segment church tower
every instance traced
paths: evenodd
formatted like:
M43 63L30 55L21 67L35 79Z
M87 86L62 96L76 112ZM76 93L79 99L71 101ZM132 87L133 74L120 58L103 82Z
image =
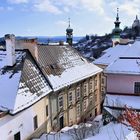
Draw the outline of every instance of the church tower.
M140 22L137 15L136 14L136 19L134 21L132 25L132 29L135 33L136 36L140 36Z
M66 42L71 46L72 46L73 38L73 30L70 26L70 17L68 22L69 22L68 28L66 30Z
M116 20L115 23L114 21L115 27L112 32L113 36L112 38L113 44L114 47L116 43L120 43L120 34L122 31L120 28L120 24L121 22L119 20L119 10L117 7L117 13Z

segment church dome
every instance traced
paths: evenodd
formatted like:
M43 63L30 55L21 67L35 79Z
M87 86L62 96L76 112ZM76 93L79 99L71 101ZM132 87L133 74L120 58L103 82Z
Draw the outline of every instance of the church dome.
M73 29L69 26L66 30L67 33L69 33L73 32Z
M119 34L123 31L118 27L117 27L113 29L112 32L114 34Z
M136 14L136 19L134 21L132 25L132 28L139 27L140 27L140 22Z

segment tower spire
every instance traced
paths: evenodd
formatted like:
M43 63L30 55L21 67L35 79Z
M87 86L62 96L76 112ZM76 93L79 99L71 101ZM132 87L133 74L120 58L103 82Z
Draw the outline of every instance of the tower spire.
M119 21L119 8L117 8L117 14L116 21Z
M136 20L138 20L138 16L136 14Z
M68 18L68 27L70 27L70 18Z
M119 28L119 26L121 22L119 20L119 8L117 8L117 12L116 21L114 22L115 26L115 28Z
M117 13L115 23L114 21L115 27L112 32L113 34L113 39L112 37L113 45L114 47L116 42L120 42L120 34L122 30L120 28L120 24L121 22L119 20L119 8L117 8Z
M70 18L68 18L68 28L66 30L66 42L71 46L72 46L73 38L73 30L70 26Z

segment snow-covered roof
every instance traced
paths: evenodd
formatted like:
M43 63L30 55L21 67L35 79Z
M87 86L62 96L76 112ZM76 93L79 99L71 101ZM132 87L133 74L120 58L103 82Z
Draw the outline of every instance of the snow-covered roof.
M48 84L45 79L41 73L34 60L28 51L16 51L16 65L15 65L12 67L10 67L6 66L6 51L2 51L1 49L0 54L0 110L2 111L9 110L11 114L14 114L28 107L50 92L51 92L51 90Z
M50 82L52 86L54 91L58 90L64 87L85 79L94 75L102 71L100 68L91 63L90 63L79 54L76 50L69 46L46 46L40 45L42 46L38 46L38 60L39 64L42 69L42 70L47 77Z
M118 45L112 48L110 48L103 52L106 53L98 59L94 61L94 64L98 64L105 65L107 66L104 71L105 73L118 74L136 74L134 75L140 74L140 41L135 41L135 43L126 45Z
M118 74L128 74L139 75L140 73L140 59L119 59L117 60L112 64L107 67L104 71L105 73Z
M109 107L113 107L124 108L125 105L128 107L135 109L138 109L139 111L140 107L140 97L138 96L131 96L117 95L113 95L107 94L105 98L104 105L105 108L106 106Z
M103 55L99 58L92 62L95 64L107 65L107 66L112 63L116 60L127 51L130 47L129 45L118 45L112 48L110 48L104 51L105 54Z
M119 56L122 57L140 57L140 41L135 41L135 43L131 44L130 45L129 49L126 49L128 50L121 55Z

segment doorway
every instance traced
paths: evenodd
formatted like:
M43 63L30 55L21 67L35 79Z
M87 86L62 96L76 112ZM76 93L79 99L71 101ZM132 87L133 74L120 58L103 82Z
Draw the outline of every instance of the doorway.
M64 117L62 115L59 119L60 127L61 130L64 126Z
M16 133L14 136L14 140L21 140L20 136L20 132Z
M97 116L97 108L95 108L95 116Z

